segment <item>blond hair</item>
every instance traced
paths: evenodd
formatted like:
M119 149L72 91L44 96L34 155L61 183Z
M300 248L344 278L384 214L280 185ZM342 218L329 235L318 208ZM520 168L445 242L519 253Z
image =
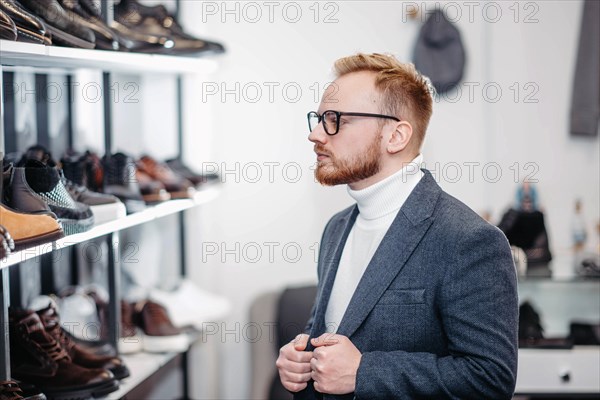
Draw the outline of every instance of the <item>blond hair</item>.
M371 54L358 54L338 59L334 65L334 71L338 77L354 72L369 71L376 73L375 85L381 96L381 112L390 115L395 116L410 123L415 135L415 149L420 149L423 142L432 112L434 89L429 79L418 72L412 63L401 63L394 56L375 53Z

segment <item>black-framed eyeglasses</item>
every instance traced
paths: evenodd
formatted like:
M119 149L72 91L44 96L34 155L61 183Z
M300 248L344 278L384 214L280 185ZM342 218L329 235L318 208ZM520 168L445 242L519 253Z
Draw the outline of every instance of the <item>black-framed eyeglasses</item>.
M340 116L350 116L365 117L391 119L397 121L402 121L398 118L393 116L369 113L347 112L343 112L331 110L326 110L320 115L314 111L308 112L307 116L309 127L309 131L312 132L317 125L322 122L325 132L329 135L334 135L338 133L340 124Z

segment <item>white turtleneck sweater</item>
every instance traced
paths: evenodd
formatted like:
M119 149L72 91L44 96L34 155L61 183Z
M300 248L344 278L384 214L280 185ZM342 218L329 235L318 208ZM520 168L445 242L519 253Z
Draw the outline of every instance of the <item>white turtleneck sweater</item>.
M411 163L392 175L362 190L353 190L348 186L349 195L357 202L359 213L356 220L349 234L343 250L325 315L326 328L328 332L336 332L344 315L357 286L372 257L402 206L424 174L420 169L423 158L420 154Z

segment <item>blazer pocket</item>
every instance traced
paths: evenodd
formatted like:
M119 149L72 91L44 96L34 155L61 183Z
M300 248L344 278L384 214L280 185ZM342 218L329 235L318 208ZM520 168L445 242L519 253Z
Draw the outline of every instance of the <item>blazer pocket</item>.
M425 302L425 289L387 289L383 294L376 305L400 305L417 304L421 304Z

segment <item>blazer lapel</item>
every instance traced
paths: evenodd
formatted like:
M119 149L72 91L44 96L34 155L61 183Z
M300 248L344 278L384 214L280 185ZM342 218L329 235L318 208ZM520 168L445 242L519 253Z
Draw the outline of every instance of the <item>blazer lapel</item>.
M432 215L441 190L428 170L422 170L425 174L401 208L372 258L363 275L336 333L349 337L354 333L366 318L379 299L403 267L433 222Z
M338 221L334 231L328 236L332 238L338 238L336 242L326 246L322 268L324 272L323 283L321 286L321 292L317 294L318 303L316 309L314 325L311 331L311 337L317 337L325 332L325 313L330 296L343 249L349 234L358 214L358 207L355 205L350 212Z

